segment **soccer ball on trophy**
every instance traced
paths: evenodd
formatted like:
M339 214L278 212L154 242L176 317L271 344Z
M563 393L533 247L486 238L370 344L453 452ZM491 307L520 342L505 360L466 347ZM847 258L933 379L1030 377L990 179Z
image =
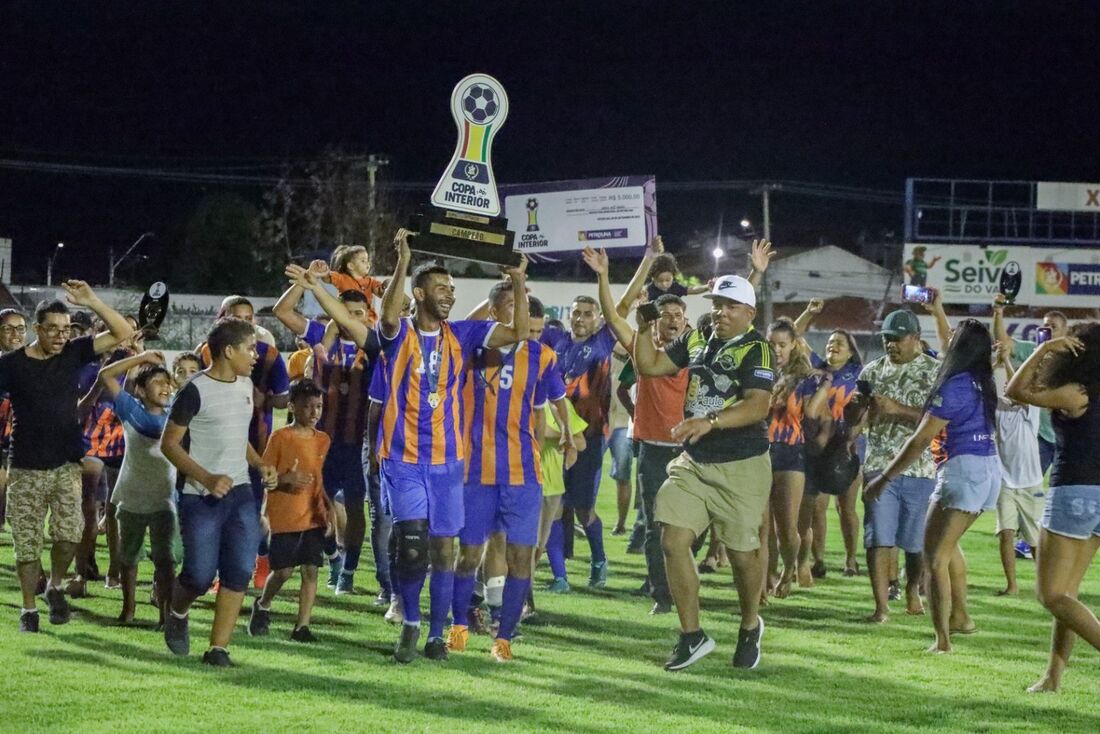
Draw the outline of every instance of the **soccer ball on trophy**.
M499 106L493 90L483 85L475 83L466 89L463 98L463 109L467 118L472 122L479 124L487 124L491 122L498 112Z

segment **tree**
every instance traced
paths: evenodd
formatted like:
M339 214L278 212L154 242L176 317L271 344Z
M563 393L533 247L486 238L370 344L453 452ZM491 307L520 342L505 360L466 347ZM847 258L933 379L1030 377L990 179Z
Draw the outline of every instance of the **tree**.
M388 245L400 219L392 198L379 186L371 187L370 174L373 165L368 156L348 154L337 148L329 148L319 160L302 165L285 167L280 181L266 194L258 225L258 249L266 257L279 262L298 260L319 252L327 252L341 245L361 245L367 248L377 269L388 262L391 254Z
M234 193L218 193L203 199L189 219L185 228L183 250L175 257L174 281L185 290L200 292L233 293L266 292L277 286L282 272L282 260L275 262L261 255L256 247L259 210L252 204Z

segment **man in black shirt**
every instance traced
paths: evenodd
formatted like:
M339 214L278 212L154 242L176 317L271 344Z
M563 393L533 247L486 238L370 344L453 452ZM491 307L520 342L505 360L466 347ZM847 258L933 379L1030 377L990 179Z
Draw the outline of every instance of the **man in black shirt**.
M730 275L716 279L710 293L713 330L709 340L697 331L690 331L659 351L647 334L653 325L639 317L638 337L635 341L635 363L641 375L652 377L674 374L684 367L690 372L684 410L687 418L672 430L672 440L684 443L684 453L669 464L669 477L657 493L655 521L663 525L662 542L669 585L681 624L681 637L666 664L668 670L684 669L713 650L716 644L699 626L698 579L691 550L692 543L709 526L729 551L739 598L741 625L733 666L753 669L759 662L763 623L758 614L763 571L759 550L759 534L771 487L771 470L766 424L774 376L774 356L766 340L751 326L755 311L755 292L746 279Z
M38 616L34 592L40 573L44 523L48 510L50 517L51 575L46 594L52 624L66 624L71 614L61 586L82 533L80 460L84 454L77 411L79 369L133 333L126 319L101 301L85 281L69 280L62 284L71 304L91 309L102 319L110 333L71 339L69 308L62 301L42 301L35 310L35 340L25 347L0 356L0 392L8 392L14 414L8 496L8 518L11 523L17 569L23 597L20 629L29 632L38 632Z

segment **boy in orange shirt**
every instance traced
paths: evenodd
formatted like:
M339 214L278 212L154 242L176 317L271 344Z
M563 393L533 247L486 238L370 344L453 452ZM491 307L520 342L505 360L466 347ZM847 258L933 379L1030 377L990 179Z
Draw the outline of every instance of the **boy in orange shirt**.
M290 638L295 641L312 643L316 639L308 629L317 589L318 569L322 563L325 538L333 532L335 515L322 486L322 469L330 444L330 437L315 428L322 414L322 390L311 380L305 379L292 384L289 393L289 403L294 422L271 435L264 454L264 462L278 470L278 485L267 493L262 514L270 532L269 553L272 572L261 596L254 601L248 631L251 636L267 635L269 631L271 604L280 589L293 573L295 567L300 567L301 577L298 617Z

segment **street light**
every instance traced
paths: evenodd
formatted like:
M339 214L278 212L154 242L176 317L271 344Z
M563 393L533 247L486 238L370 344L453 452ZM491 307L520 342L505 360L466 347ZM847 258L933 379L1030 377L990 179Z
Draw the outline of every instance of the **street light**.
M54 252L48 260L47 263L47 287L52 287L52 274L55 261L60 252L64 247L64 242L58 242Z
M122 263L141 242L147 237L155 236L153 232L145 232L128 248L122 256L115 260L113 254L113 247L109 249L109 287L114 289L115 277L115 272L118 265Z
M717 276L719 272L719 260L723 257L725 253L721 247L716 246L712 251L713 256L715 261L714 271L714 275Z
M751 228L752 225L750 220L744 217L740 222L741 227L746 230Z

